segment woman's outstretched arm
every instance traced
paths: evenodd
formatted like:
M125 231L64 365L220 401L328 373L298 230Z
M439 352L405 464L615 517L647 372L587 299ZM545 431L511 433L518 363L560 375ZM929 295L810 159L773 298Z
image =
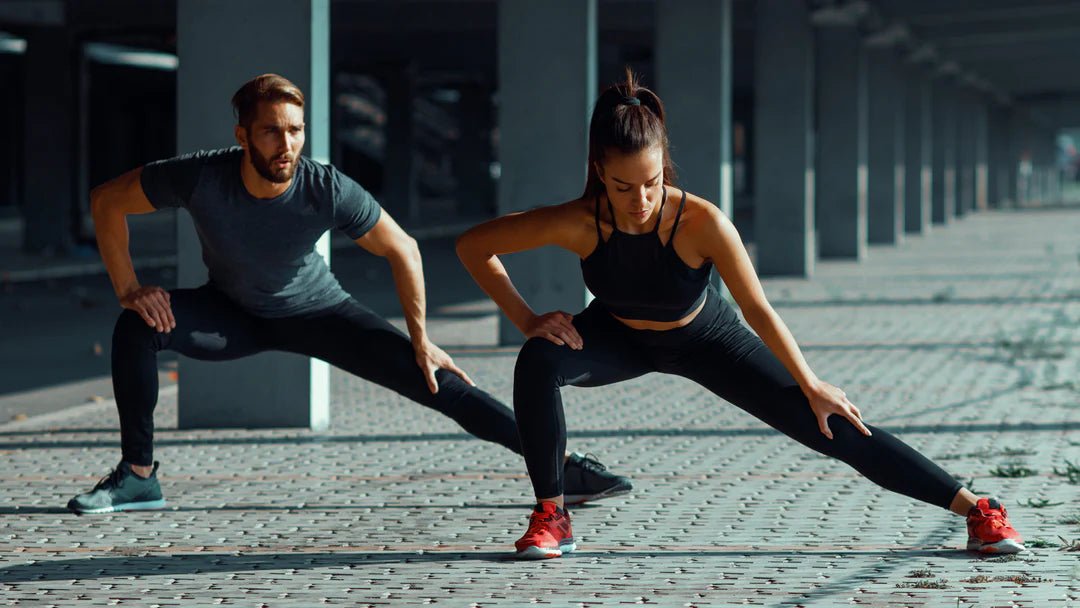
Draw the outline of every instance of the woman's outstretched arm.
M818 421L820 431L831 439L833 435L826 422L829 415L836 414L846 418L866 435L872 434L861 421L861 413L841 389L819 379L809 366L789 329L767 299L740 236L731 221L718 208L703 200L701 220L688 232L703 257L711 259L750 326L795 379L808 399Z

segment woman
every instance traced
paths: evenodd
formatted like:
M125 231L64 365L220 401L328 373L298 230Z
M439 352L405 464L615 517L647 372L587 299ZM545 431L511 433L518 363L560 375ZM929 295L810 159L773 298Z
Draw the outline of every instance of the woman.
M819 379L806 363L791 333L768 302L734 225L712 203L675 187L661 100L627 73L627 82L608 88L597 101L591 118L587 185L580 199L497 218L469 230L458 239L458 255L476 281L528 339L520 353L515 368L514 407L526 462L538 502L525 535L516 544L518 558L551 558L577 549L564 505L560 460L567 439L559 387L606 385L656 371L686 376L808 447L849 464L878 485L967 517L969 550L1012 553L1024 549L998 500L974 496L950 475L889 433L864 424L859 410L840 389ZM544 246L558 245L580 256L583 278L596 299L578 316L559 311L536 314L516 290L497 256ZM740 323L734 310L709 287L708 278L714 265L756 335Z

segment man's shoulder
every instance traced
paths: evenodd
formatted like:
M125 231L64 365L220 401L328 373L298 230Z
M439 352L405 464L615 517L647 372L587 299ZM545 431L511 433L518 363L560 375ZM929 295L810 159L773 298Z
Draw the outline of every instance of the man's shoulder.
M233 161L243 155L243 150L238 146L215 149L202 149L191 152L178 155L174 157L158 160L153 164L183 161L187 161L205 164L221 163Z

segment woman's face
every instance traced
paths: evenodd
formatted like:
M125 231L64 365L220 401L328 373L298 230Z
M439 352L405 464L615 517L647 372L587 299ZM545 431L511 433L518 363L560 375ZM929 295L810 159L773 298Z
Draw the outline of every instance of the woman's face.
M654 146L635 153L627 154L610 150L605 155L605 159L597 165L596 169L614 209L621 221L642 225L649 222L661 202L663 182L663 154L660 146Z

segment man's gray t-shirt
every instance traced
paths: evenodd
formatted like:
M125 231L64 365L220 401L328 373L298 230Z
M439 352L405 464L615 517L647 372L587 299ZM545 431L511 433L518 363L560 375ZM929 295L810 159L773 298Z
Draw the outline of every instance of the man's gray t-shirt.
M301 157L289 189L274 199L257 199L248 192L241 179L242 148L202 151L145 165L141 174L141 186L154 208L183 207L191 214L202 246L202 256L212 284L249 312L266 318L307 314L339 304L349 298L315 248L316 241L330 228L337 228L353 239L361 237L376 224L382 211L373 197L353 180L332 167Z

